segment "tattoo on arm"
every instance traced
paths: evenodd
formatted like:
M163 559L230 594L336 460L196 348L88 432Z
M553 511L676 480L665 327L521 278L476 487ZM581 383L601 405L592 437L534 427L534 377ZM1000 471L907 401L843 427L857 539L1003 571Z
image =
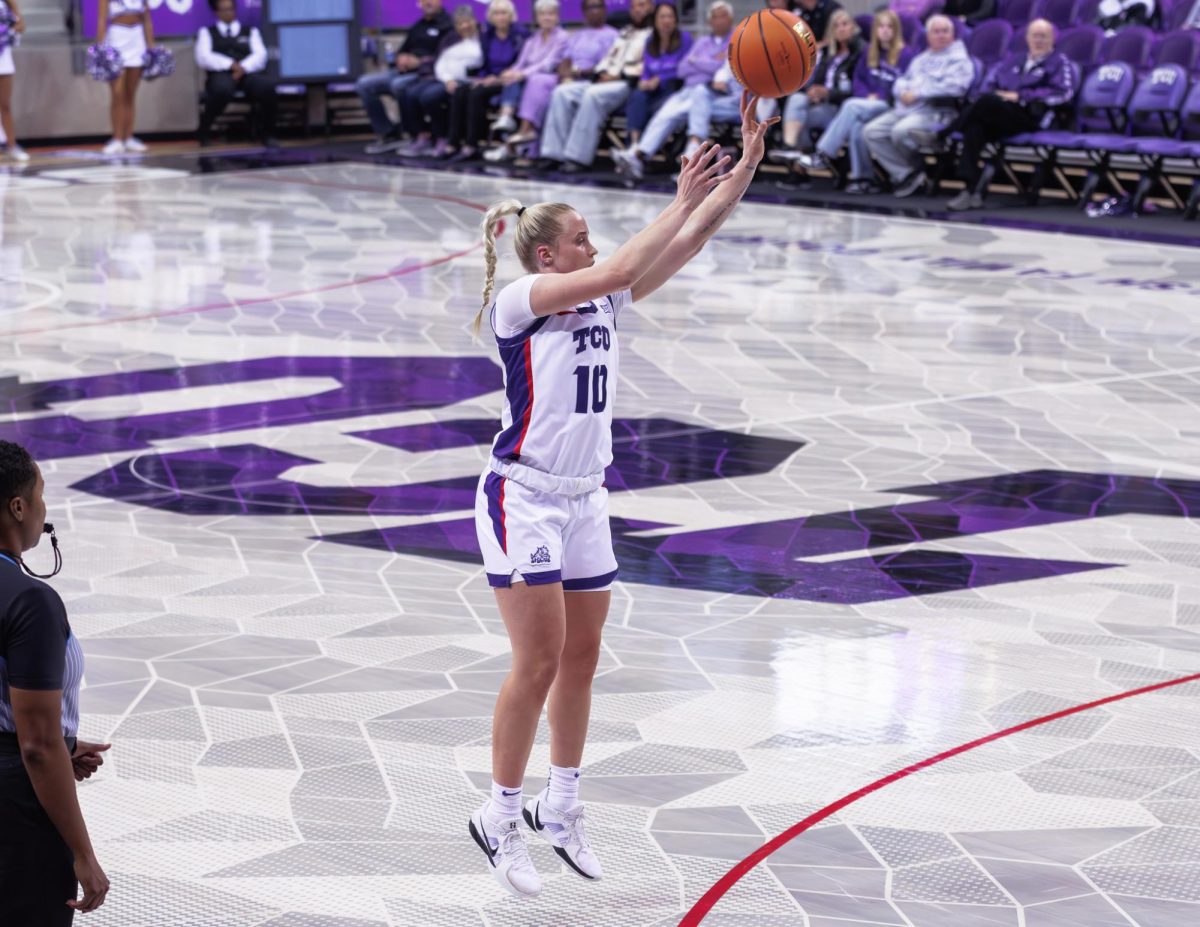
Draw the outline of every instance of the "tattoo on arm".
M701 229L701 235L707 235L718 224L724 215L730 208L729 204L725 204L721 209L710 221L705 227Z

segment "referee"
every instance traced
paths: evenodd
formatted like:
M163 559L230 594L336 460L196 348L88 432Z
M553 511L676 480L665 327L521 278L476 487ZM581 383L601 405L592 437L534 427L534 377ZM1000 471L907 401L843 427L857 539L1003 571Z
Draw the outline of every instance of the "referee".
M70 628L62 600L51 587L28 574L21 555L37 545L45 529L44 481L38 467L24 447L0 439L0 924L4 927L58 927L71 924L75 911L91 912L103 904L110 884L95 856L77 798L75 782L91 776L109 745L77 742L79 689L83 674L83 653ZM81 884L84 897L76 899Z

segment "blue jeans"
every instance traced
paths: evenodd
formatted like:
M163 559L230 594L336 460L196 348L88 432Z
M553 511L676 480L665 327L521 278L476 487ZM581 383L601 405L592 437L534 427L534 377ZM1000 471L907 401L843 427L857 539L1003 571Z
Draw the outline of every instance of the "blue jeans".
M374 132L381 137L388 135L398 128L387 115L380 97L384 94L388 94L400 102L404 87L418 78L416 72L401 74L391 69L361 76L356 82L356 91L362 101Z
M626 106L626 115L627 131L640 133L645 129L651 118L666 101L678 88L680 82L663 80L653 92L635 89L630 93Z
M843 103L837 115L828 125L817 143L816 150L830 160L834 159L844 147L848 147L851 163L850 180L866 180L873 176L870 154L863 131L869 121L889 108L887 101L877 99L851 98Z
M524 86L524 81L519 81L504 87L500 94L499 103L500 107L511 107L515 112L520 102Z

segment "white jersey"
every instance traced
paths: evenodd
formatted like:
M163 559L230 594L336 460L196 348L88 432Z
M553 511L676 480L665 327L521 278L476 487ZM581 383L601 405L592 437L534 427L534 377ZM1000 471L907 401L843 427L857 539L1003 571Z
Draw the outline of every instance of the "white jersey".
M631 290L625 290L549 315L536 317L530 307L530 290L539 275L529 274L502 288L490 313L504 371L505 402L502 414L502 429L494 441L492 453L497 460L514 462L559 477L579 478L600 474L612 461L612 412L618 375L617 318L621 310L632 303Z

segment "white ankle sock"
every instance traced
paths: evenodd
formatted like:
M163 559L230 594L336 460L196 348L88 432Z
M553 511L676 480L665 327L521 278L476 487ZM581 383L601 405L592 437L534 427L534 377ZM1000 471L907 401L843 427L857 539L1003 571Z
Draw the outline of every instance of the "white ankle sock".
M556 810L561 811L569 810L579 803L579 788L580 770L575 767L562 767L551 765L549 777L547 803Z
M520 816L522 808L522 786L518 785L514 788L503 786L493 780L491 794L491 800L488 812L489 817L496 822Z

